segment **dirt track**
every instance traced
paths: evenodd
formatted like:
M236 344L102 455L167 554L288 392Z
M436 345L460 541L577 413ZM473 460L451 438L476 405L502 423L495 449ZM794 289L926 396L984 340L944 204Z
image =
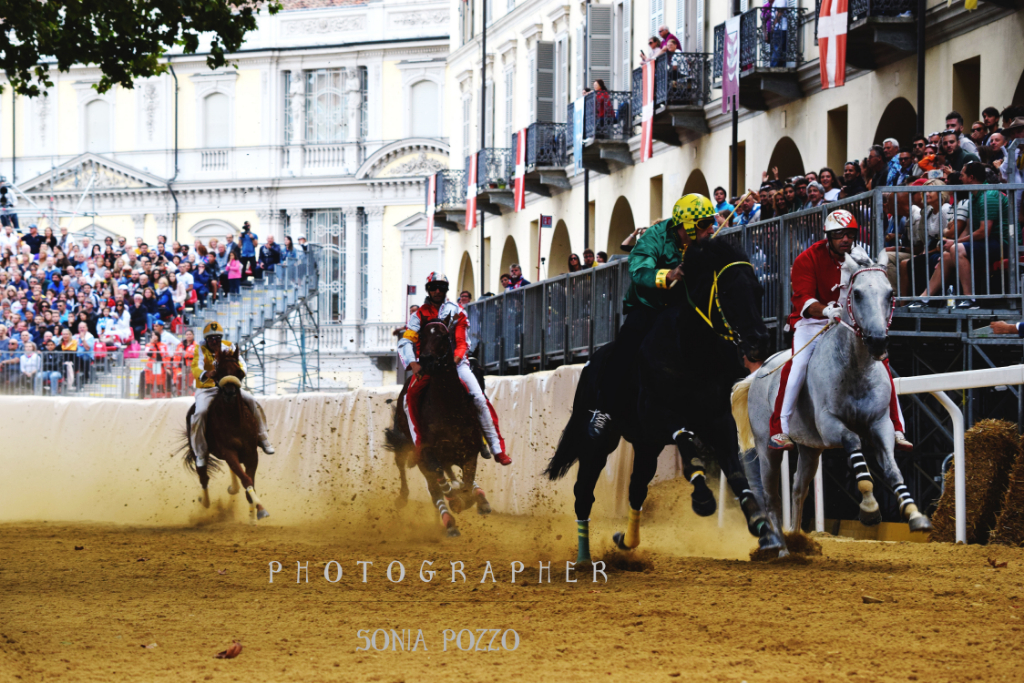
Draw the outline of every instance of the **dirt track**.
M927 544L858 542L822 538L823 555L801 563L750 563L743 559L754 544L732 515L726 533L688 513L676 481L657 487L640 557L651 566L642 572L609 571L609 582L596 585L582 572L576 584L564 583L565 560L576 557L573 519L460 516L463 537L443 540L430 507L414 505L401 513L368 510L364 519L343 519L316 527L245 526L239 505L185 527L126 527L113 525L32 523L0 525L0 681L55 679L74 681L297 681L696 680L719 681L909 681L1020 680L1024 639L1024 550ZM461 652L451 643L441 651L444 629L514 629L522 641L515 652ZM426 651L357 652L359 629L423 629ZM595 519L592 532L595 557L608 550L608 537L621 525ZM407 572L403 583L391 584L384 574L390 561L401 560ZM468 583L449 583L449 560L465 562ZM238 638L245 648L238 659L223 661L212 658ZM339 561L345 573L336 585L324 580L324 562ZM444 571L427 585L417 576L423 559ZM552 583L537 584L537 561L552 561ZM309 583L296 584L296 561L309 562ZM513 559L527 565L514 584L508 582ZM268 584L268 562L280 560L284 570ZM488 559L498 583L479 584ZM364 585L357 559L374 561ZM988 557L1009 562L1006 569L989 568ZM882 604L863 604L864 594L884 600Z

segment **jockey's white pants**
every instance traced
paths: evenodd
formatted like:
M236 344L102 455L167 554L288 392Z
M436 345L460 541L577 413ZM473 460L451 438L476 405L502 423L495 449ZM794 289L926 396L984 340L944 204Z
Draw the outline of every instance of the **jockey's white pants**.
M478 419L492 453L504 453L504 443L498 429L497 417L493 409L479 385L467 359L463 359L456 367L459 378L471 397L478 414ZM413 388L415 384L424 378L414 377L405 397L403 406L415 444L420 446L420 432L418 422L419 409L410 410L410 394L413 402L418 401L418 395L422 387Z
M208 410L219 389L215 388L196 388L195 393L195 412L192 418L190 435L192 449L196 456L196 463L197 467L205 465L209 452L205 434L206 419ZM241 397L256 418L259 428L258 438L262 440L268 437L267 427L263 418L263 413L250 393L240 390Z
M784 397L779 417L783 434L789 434L789 421L795 407L795 404L806 378L807 368L820 337L816 337L827 324L827 320L811 319L802 319L795 324L792 345L793 352L797 353L792 360ZM899 423L895 427L900 430L905 423L901 407L896 399L896 407L899 417Z

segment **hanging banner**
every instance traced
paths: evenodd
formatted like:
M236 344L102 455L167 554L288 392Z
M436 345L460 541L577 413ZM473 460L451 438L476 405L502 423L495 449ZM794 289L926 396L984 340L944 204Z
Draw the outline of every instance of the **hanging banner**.
M436 203L436 181L437 175L436 173L429 176L427 180L427 196L426 200L427 204L426 209L427 222L426 237L426 245L432 244L434 224L434 218Z
M734 107L738 107L739 87L740 37L740 15L728 19L725 23L725 38L723 42L723 55L722 62L723 66L722 83L722 113L730 113Z
M477 178L478 154L474 153L469 156L469 166L467 170L466 213L466 230L471 231L476 226L477 216Z
M525 169L526 161L527 129L524 128L518 132L516 137L515 164L514 208L515 213L525 209Z
M582 97L573 102L573 141L574 163L574 175L583 171L582 156L583 158L584 108L585 97Z
M653 130L655 75L656 60L652 59L642 64L642 129L640 153L642 163L653 157Z
M823 0L820 11L818 29L821 88L825 89L843 86L845 81L848 16L848 0Z

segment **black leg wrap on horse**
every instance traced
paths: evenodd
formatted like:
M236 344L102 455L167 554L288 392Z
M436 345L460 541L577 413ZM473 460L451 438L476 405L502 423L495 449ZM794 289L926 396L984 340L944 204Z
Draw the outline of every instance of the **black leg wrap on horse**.
M867 480L871 481L872 477L864 456L861 452L852 452L849 457L849 462L852 469L858 482L862 480Z
M908 505L916 504L910 494L908 488L905 484L899 484L893 489L898 498L901 517L905 514L905 510Z
M694 487L691 496L692 508L697 515L705 517L714 514L717 508L716 502L712 492L706 484L705 467L703 460L699 456L693 440L693 433L685 429L681 429L673 434L673 439L679 451L682 461L685 477Z
M753 536L762 537L771 531L765 513L755 495L751 490L747 489L742 491L739 497L741 507L747 520L748 530Z

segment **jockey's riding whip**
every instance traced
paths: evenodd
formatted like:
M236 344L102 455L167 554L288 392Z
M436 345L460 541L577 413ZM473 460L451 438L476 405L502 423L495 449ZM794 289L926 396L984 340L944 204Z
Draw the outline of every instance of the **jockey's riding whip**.
M766 378L786 365L791 362L793 358L807 348L814 340L825 332L838 324L838 321L832 320L825 327L816 334L805 344L798 350L793 355L787 362L780 365L765 374L757 376L757 379Z
M717 237L718 233L723 227L727 226L729 222L735 214L738 209L749 195L754 194L754 190L748 190L746 194L736 203L733 210L725 220L711 236L713 238Z

